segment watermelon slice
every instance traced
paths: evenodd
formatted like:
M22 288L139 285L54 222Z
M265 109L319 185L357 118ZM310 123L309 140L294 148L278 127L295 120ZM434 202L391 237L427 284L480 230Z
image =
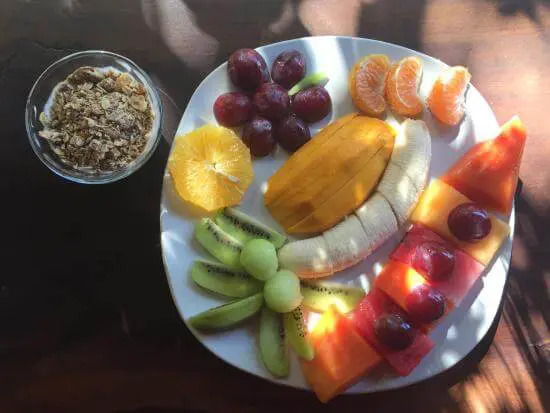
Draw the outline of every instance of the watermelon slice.
M410 346L403 350L393 350L386 347L378 341L375 331L375 323L379 316L389 313L397 314L406 319L408 318L403 310L381 291L376 287L365 296L351 315L351 317L359 334L388 362L399 375L404 376L408 375L432 349L434 345L430 338L417 329L413 328L413 340Z
M426 285L436 288L429 282L425 278L409 265L399 261L389 260L375 280L375 286L386 294L397 304L404 310L406 310L406 302L408 297L413 291L417 287L421 285ZM433 322L424 324L416 320L409 314L413 321L425 331L427 332L434 328L454 307L454 303L446 299L445 306L445 313L438 319Z
M517 184L520 164L526 139L526 130L519 117L515 116L501 127L499 134L495 139L477 144L472 147L441 179L485 209L509 215Z
M301 360L301 369L308 383L322 402L326 402L352 385L383 360L376 352L356 331L351 321L337 311L336 306L331 306L323 315L309 336L315 352L315 358L311 361Z
M392 259L411 265L418 246L425 242L436 242L445 245L449 250L453 250L455 254L455 264L453 272L445 280L428 280L431 285L445 295L446 298L456 306L460 304L468 292L478 281L485 268L483 265L460 250L437 234L421 224L415 224L406 235L401 243L391 255Z

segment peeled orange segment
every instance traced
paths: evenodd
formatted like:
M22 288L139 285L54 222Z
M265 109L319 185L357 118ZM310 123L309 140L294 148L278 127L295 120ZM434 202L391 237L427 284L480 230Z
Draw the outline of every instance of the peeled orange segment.
M414 57L406 57L393 65L386 79L385 94L392 111L400 115L410 117L416 117L423 111L424 105L418 94L418 89L422 77L423 67L421 59Z
M463 117L465 112L465 96L471 77L466 67L456 66L447 69L437 78L428 98L428 106L433 115L442 122L449 125L455 125L459 123Z
M238 136L230 129L211 125L205 125L183 136L177 136L168 162L168 168L174 183L177 193L185 200L209 212L239 203L252 180L254 175L249 150Z
M390 59L385 55L373 54L364 57L355 64L351 70L349 78L349 88L352 99L356 107L366 114L373 116L380 116L386 109L386 103L384 97L384 93L385 79L391 64Z

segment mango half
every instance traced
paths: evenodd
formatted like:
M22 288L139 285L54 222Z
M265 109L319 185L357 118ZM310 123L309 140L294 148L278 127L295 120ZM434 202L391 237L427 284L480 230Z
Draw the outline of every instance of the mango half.
M330 124L289 158L285 164L269 179L264 199L264 203L274 218L291 234L310 234L322 232L332 227L360 206L368 197L376 187L389 161L393 148L396 133L394 129L382 120L356 114L351 114L338 119Z

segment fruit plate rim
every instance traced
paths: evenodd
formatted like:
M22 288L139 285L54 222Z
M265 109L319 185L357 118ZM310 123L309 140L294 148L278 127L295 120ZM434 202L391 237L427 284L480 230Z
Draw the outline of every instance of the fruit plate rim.
M421 382L447 371L454 366L474 349L488 332L498 315L498 309L503 297L505 283L508 276L508 270L511 257L511 248L515 225L515 201L508 222L510 226L510 234L499 253L498 259L504 267L504 276L498 294L493 316L487 326L481 334L478 333L474 343L454 360L436 371L428 370L424 376L416 377L413 373L407 377L386 381L380 386L375 386L364 389L353 386L342 394L364 394L400 388ZM244 367L236 360L224 357L206 344L201 334L189 325L178 302L174 277L170 273L170 267L167 261L167 241L163 235L166 230L163 215L167 212L164 204L167 198L167 188L172 185L166 166L164 173L160 204L161 255L171 295L180 317L196 339L215 356L230 365L248 373L276 384L301 389L311 390L306 386L294 383L289 380L280 380L273 377L266 371L253 371ZM313 36L286 40L261 46L256 48L262 55L266 49L295 44L299 42L314 42L318 39L324 39L328 41L365 42L379 48L396 50L403 54L411 54L419 56L428 61L436 63L442 67L450 67L446 63L438 59L406 47L374 39L345 36ZM225 69L227 62L223 62L209 73L200 83L191 97L178 125L176 135L187 131L186 122L197 92L221 71ZM470 85L469 96L473 95L488 107L489 112L484 114L490 117L487 122L494 125L493 130L498 126L495 115L488 103L474 86ZM489 139L491 135L485 135L478 138L478 142ZM489 272L493 271L496 262L492 262L489 267ZM294 362L291 367L295 369L300 367ZM474 303L478 298L477 294L474 298Z

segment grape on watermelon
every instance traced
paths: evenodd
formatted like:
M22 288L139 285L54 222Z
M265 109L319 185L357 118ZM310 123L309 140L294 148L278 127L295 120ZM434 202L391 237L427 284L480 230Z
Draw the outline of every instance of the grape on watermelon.
M453 270L450 275L443 279L435 280L429 280L430 284L444 295L450 301L456 306L461 303L470 290L480 291L481 283L480 277L486 268L482 264L457 248L452 243L447 241L435 232L420 224L415 224L405 236L400 244L391 255L392 259L409 265L414 266L415 257L420 246L427 242L438 243L453 251L455 257ZM422 271L418 268L414 268L420 272Z
M375 286L391 298L399 307L407 312L410 319L425 331L429 331L435 327L442 318L454 308L453 303L446 300L445 295L435 288L431 283L408 264L390 259L377 277L375 282Z
M404 320L408 319L406 313L386 295L377 288L373 288L362 300L351 315L352 320L358 333L388 362L399 375L406 376L410 373L431 350L434 345L428 336L413 326L408 333L411 334L411 343L407 348L400 350L393 350L385 346L378 340L375 329L376 322L379 318L388 314L395 314Z

